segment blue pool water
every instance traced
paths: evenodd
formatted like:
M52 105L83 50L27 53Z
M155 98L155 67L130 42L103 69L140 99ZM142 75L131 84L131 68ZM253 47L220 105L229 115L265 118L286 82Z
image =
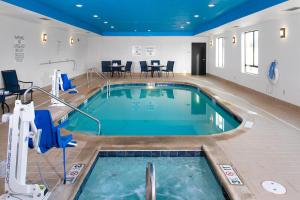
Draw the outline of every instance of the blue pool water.
M224 200L225 198L222 189L211 170L205 157L203 156L198 156L194 157L99 157L85 183L81 188L76 198L80 200L91 200L95 199L108 200L145 200L145 175L147 162L151 162L155 165L156 177L156 188L157 200Z
M220 105L213 101L206 95L197 88L192 86L175 84L171 85L156 84L156 86L148 86L145 84L134 84L130 85L116 85L111 87L111 95L107 100L106 90L101 91L91 98L79 108L97 118L102 122L101 135L136 136L186 135L206 135L220 133L231 130L237 127L240 123L232 114L223 109ZM68 122L65 128L71 131L83 132L89 134L96 134L97 126L95 122L76 112L69 116Z

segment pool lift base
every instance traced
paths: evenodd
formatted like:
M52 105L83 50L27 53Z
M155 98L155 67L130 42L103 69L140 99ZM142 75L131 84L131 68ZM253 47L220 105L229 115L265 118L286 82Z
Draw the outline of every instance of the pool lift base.
M27 184L26 181L27 167L28 147L29 139L31 139L35 150L39 152L39 146L41 131L36 128L34 121L35 114L34 113L34 107L33 102L26 104L22 104L20 100L16 100L13 114L5 114L1 117L3 122L9 122L8 137L7 154L7 158L5 176L5 194L0 196L0 200L43 200L47 200L51 194L48 190L45 185L33 184Z
M52 87L51 94L57 97L58 98L59 98L59 94L60 86L62 89L63 85L63 82L61 77L61 73L60 70L55 69L52 76L51 75L52 81ZM65 105L53 98L51 100L51 106L60 107L64 107L67 105Z

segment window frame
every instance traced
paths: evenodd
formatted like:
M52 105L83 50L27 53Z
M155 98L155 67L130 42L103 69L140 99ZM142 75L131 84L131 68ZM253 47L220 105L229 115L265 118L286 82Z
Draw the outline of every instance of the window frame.
M223 37L220 37L216 38L216 67L219 68L224 68L225 64L225 38ZM219 59L220 57L220 48L221 48L222 52L222 55L221 60ZM222 39L222 46L220 47L219 42L220 39ZM220 60L222 64L221 66L220 64Z
M243 57L244 55L243 61L244 59L243 68L245 68L241 71L244 73L254 74L258 74L259 65L258 61L256 66L255 64L256 56L257 58L257 62L259 57L258 51L259 52L258 46L259 46L258 42L259 44L258 38L259 40L259 30L252 30L243 33L244 37L243 38ZM252 65L247 64L247 55L246 35L250 33L254 34L253 35L253 47L252 45L253 52L253 56ZM252 72L250 71L254 69L258 71L256 72ZM256 42L256 36L257 38L257 45ZM257 51L256 53L256 49L257 47Z

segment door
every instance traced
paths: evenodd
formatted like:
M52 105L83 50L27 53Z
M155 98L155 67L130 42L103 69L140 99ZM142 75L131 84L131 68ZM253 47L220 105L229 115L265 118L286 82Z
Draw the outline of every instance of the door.
M206 43L192 43L192 75L206 75Z

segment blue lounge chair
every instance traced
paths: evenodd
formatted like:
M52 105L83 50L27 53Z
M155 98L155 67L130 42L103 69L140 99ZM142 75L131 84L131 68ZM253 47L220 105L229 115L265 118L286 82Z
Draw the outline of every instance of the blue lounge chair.
M66 182L66 153L65 149L68 147L75 147L76 145L76 141L72 141L72 135L61 136L60 134L60 130L61 128L64 124L59 125L55 127L50 113L49 110L36 110L35 113L35 122L36 128L42 130L40 137L39 145L39 149L38 147L40 153L45 153L52 148L62 148L63 150L63 155L64 177L64 185ZM32 140L30 140L29 143L29 148L33 148Z
M60 85L60 89L63 91L68 91L69 94L73 94L78 92L76 88L76 86L72 85L72 81L70 80L69 79L67 75L68 74L61 74L61 78L63 83L62 84L62 88Z
M26 89L21 89L20 84L18 83L23 83L30 84L30 86L33 86L33 82L27 82L18 80L17 74L15 70L4 70L6 71L1 71L4 83L5 90L10 92L11 95L16 95L17 97L15 98L20 99L21 95L22 95L25 93ZM30 91L31 95L31 100L32 98L32 90Z

